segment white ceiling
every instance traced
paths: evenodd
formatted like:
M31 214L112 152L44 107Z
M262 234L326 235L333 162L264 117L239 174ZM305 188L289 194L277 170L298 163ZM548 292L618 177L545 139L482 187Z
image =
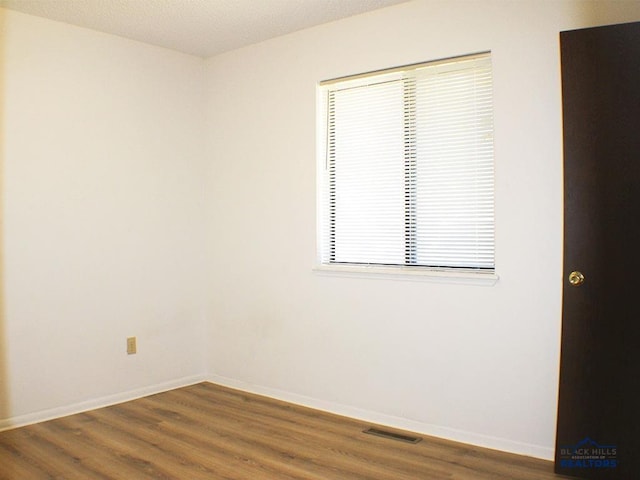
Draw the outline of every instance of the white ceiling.
M403 2L408 0L0 0L0 6L22 12L100 31L203 57L207 57L298 30L368 11Z

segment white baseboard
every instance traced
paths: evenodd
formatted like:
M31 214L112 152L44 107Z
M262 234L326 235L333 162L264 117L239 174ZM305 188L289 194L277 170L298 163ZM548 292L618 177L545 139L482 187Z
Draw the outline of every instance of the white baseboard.
M353 418L367 422L378 424L472 445L548 460L552 460L554 456L553 448L513 441L508 439L484 435L415 421L327 401L320 400L289 392L253 384L217 375L209 375L207 380L213 383L248 392L336 414Z
M204 375L195 375L141 388L99 398L66 406L50 409L0 420L0 431L11 429L32 424L66 416L91 410L105 407L174 389L190 385L204 381L209 379Z
M133 390L70 405L0 420L0 431L19 427L113 405L124 402L205 381L256 394L368 422L487 448L548 460L552 460L554 456L553 448L530 444L424 423L309 397L277 389L257 385L218 375L195 375L155 385L148 386Z

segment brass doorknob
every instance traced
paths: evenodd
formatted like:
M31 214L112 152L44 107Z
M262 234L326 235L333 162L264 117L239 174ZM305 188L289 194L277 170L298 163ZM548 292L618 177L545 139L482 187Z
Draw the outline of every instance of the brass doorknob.
M583 274L578 271L574 271L570 273L569 277L569 281L572 286L579 286L583 283L585 279Z

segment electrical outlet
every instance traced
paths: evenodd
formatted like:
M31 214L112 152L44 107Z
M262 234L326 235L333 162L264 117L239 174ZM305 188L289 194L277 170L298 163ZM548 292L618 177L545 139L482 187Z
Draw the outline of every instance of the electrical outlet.
M127 354L136 354L137 352L136 337L128 337L127 340Z

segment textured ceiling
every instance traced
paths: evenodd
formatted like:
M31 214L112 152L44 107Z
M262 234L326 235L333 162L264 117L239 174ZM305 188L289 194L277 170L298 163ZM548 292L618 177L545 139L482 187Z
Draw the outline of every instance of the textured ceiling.
M0 6L22 12L100 31L195 55L206 57L312 26L402 2L407 0L0 0Z

